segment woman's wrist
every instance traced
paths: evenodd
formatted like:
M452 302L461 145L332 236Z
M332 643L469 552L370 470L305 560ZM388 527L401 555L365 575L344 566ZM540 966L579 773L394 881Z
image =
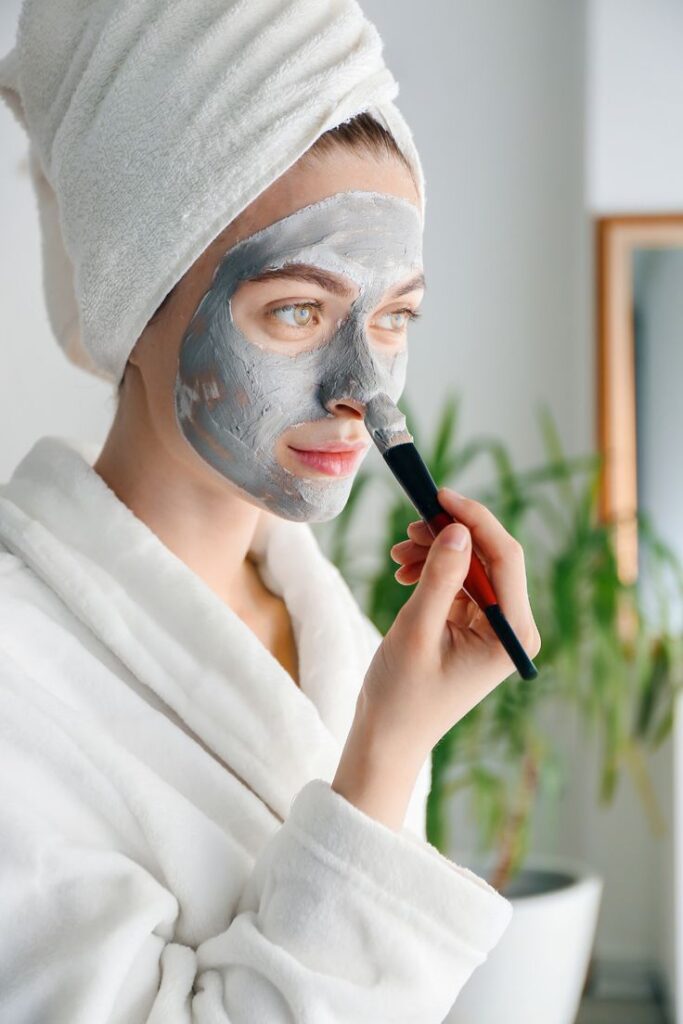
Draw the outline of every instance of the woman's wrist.
M408 805L420 770L429 752L422 753L422 748L390 734L383 729L368 707L361 694L357 703L356 712L336 773L331 785L334 790L369 816L396 831L402 827Z

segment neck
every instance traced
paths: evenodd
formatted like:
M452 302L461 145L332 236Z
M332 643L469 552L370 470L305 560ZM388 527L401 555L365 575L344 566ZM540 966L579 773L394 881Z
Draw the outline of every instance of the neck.
M122 401L102 450L93 468L123 503L158 536L163 543L239 614L248 614L260 585L257 571L249 555L257 529L269 515L231 491L229 482L210 479L214 471L195 464L196 456L192 452L177 454L178 445L167 445L155 430L143 402L131 409L131 403Z

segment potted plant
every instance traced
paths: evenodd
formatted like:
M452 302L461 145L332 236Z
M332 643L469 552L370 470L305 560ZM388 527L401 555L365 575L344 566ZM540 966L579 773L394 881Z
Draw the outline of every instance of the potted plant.
M523 473L515 469L504 443L486 436L458 444L459 399L452 395L447 401L431 444L423 444L403 400L409 426L437 485L453 486L461 473L483 458L493 467L493 484L475 496L490 508L524 547L530 599L542 640L537 679L525 682L516 675L499 687L443 736L432 752L432 783L427 805L427 839L447 856L451 848L448 823L451 800L466 799L478 839L469 864L515 904L514 920L486 963L473 974L447 1019L455 1024L534 1024L571 1024L575 1018L593 943L603 881L589 869L570 863L527 863L534 816L541 798L550 799L560 794L564 769L545 718L549 706L576 715L600 750L599 798L604 804L612 801L623 768L632 776L652 827L660 833L664 825L647 769L647 754L668 736L683 675L683 638L671 628L669 608L683 597L683 568L642 511L638 516L640 550L650 586L649 609L641 587L622 582L617 572L612 524L601 521L598 508L600 458L596 455L572 459L566 457L554 422L546 407L538 410L546 462ZM411 590L394 580L395 564L383 554L406 536L406 527L418 515L388 473L364 469L358 474L347 505L322 541L379 630L386 632ZM379 563L362 564L369 551L349 541L351 528L374 482L386 488L387 509Z

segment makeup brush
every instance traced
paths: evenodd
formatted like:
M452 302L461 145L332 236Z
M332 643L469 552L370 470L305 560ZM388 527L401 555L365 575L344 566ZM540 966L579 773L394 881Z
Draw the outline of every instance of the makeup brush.
M413 443L413 437L407 430L405 416L385 393L380 393L366 404L365 422L373 440L389 467L434 537L446 526L456 521L437 501L437 487L427 467ZM529 680L538 676L538 670L524 649L501 609L495 593L478 556L472 551L470 567L462 589L483 611L497 636L523 679Z

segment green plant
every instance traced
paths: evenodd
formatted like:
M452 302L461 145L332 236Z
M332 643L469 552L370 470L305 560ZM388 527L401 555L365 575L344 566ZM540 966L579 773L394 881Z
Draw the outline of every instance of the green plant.
M671 625L670 612L683 599L683 570L675 555L658 536L645 512L638 515L639 548L652 589L649 610L640 586L620 581L614 551L614 527L598 516L599 457L594 455L570 459L565 455L555 423L545 406L538 410L546 461L539 467L517 472L503 442L486 436L458 444L459 399L453 395L447 400L431 446L421 443L404 399L402 405L417 445L437 484L453 486L461 472L484 457L493 467L493 483L477 496L524 546L530 599L542 640L537 679L523 682L515 673L442 737L432 752L431 789L427 805L427 839L442 851L448 850L447 805L455 793L468 793L481 852L494 856L492 883L501 891L520 868L528 851L534 814L541 794L558 794L563 780L562 764L542 714L555 701L577 713L600 744L599 798L607 804L614 796L622 767L630 771L654 830L664 826L647 770L647 751L656 748L671 731L675 696L683 680L683 638ZM412 590L394 580L396 566L387 553L393 544L405 538L407 525L418 516L390 474L366 470L359 472L347 506L332 525L330 556L354 588L366 586L365 611L384 634ZM368 571L358 567L349 531L359 513L372 481L387 487L388 505L379 563Z

